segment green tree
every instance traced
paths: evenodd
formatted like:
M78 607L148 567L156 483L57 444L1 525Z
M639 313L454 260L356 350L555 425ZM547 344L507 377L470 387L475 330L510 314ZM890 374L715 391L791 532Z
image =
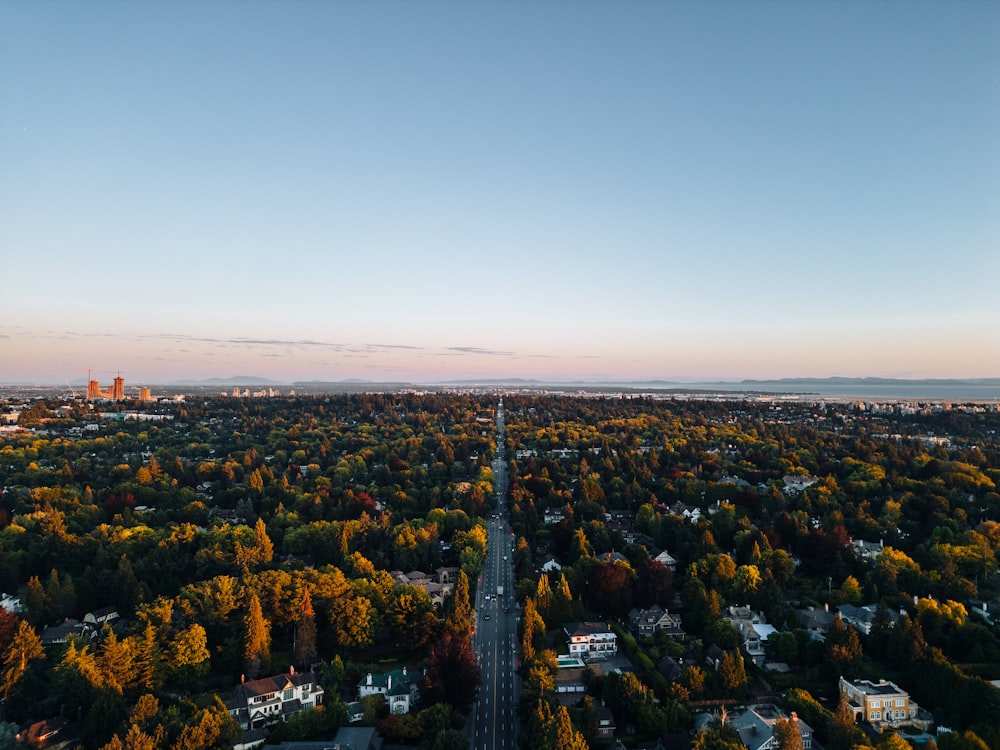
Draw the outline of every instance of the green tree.
M168 655L165 666L173 679L182 682L190 682L206 675L209 671L210 661L207 634L204 627L198 623L193 623L188 627L183 629L176 633L168 645Z

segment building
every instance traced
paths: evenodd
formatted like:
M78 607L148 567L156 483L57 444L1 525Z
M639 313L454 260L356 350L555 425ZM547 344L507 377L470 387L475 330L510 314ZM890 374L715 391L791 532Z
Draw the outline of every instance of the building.
M230 714L244 731L261 729L302 711L309 710L324 703L324 690L313 672L296 673L293 667L288 673L241 683L236 689L233 698L225 702Z
M741 650L758 666L762 666L766 659L764 644L770 636L777 631L773 626L766 624L764 615L745 607L730 607L725 619L738 631Z
M125 391L124 380L119 373L114 379L113 386L105 389L101 388L99 381L92 379L88 370L87 400L96 400L105 399L117 401L125 400Z
M379 674L368 673L358 684L358 693L359 699L369 695L381 695L388 704L390 713L395 714L406 714L415 706L418 698L418 683L421 675L408 672L406 666L401 669Z
M636 636L642 638L654 637L657 633L664 632L675 637L683 636L684 632L678 617L671 616L668 611L658 605L654 605L649 608L641 610L633 609L629 614L629 621L631 629Z
M582 623L574 622L564 625L564 631L568 643L570 656L588 659L602 659L617 654L617 636L609 625L602 623Z
M794 721L799 730L802 741L803 750L810 750L813 746L813 729L799 718L796 713L786 714L771 703L752 706L742 713L729 719L729 724L739 735L742 743L749 750L773 750L779 746L773 733L776 722L782 718Z
M872 604L862 607L858 607L848 604L844 604L837 607L838 612L843 622L850 625L866 635L868 635L875 620L877 609L877 604Z
M853 711L856 719L870 724L876 731L881 732L887 727L894 728L906 725L913 725L925 730L930 726L931 720L921 716L922 712L917 704L911 700L908 694L891 681L880 680L876 684L869 680L848 680L840 677L839 686L840 694L847 702Z

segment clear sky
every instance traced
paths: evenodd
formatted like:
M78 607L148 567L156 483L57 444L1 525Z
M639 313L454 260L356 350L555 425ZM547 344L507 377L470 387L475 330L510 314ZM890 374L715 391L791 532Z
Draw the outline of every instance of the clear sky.
M77 381L88 367L104 382L120 369L128 383L249 375L285 380L432 380L481 377L575 379L800 377L805 376L1000 377L1000 2L560 2L75 2L0 3L0 381Z

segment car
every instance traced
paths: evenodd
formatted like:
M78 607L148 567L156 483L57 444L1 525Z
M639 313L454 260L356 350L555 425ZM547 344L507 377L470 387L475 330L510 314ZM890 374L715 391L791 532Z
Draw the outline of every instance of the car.
M487 621L491 619L489 614L485 614L484 616L484 620L488 620Z
M509 614L509 608L505 607L503 610L504 614Z

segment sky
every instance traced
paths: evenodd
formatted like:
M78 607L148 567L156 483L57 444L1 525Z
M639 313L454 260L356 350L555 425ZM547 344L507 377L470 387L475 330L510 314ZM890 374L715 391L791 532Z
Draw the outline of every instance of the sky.
M0 383L111 380L117 371L131 384L244 375L283 381L358 379L421 382L477 378L596 380L874 376L907 378L1000 376L1000 2L823 2L382 1L0 2Z

